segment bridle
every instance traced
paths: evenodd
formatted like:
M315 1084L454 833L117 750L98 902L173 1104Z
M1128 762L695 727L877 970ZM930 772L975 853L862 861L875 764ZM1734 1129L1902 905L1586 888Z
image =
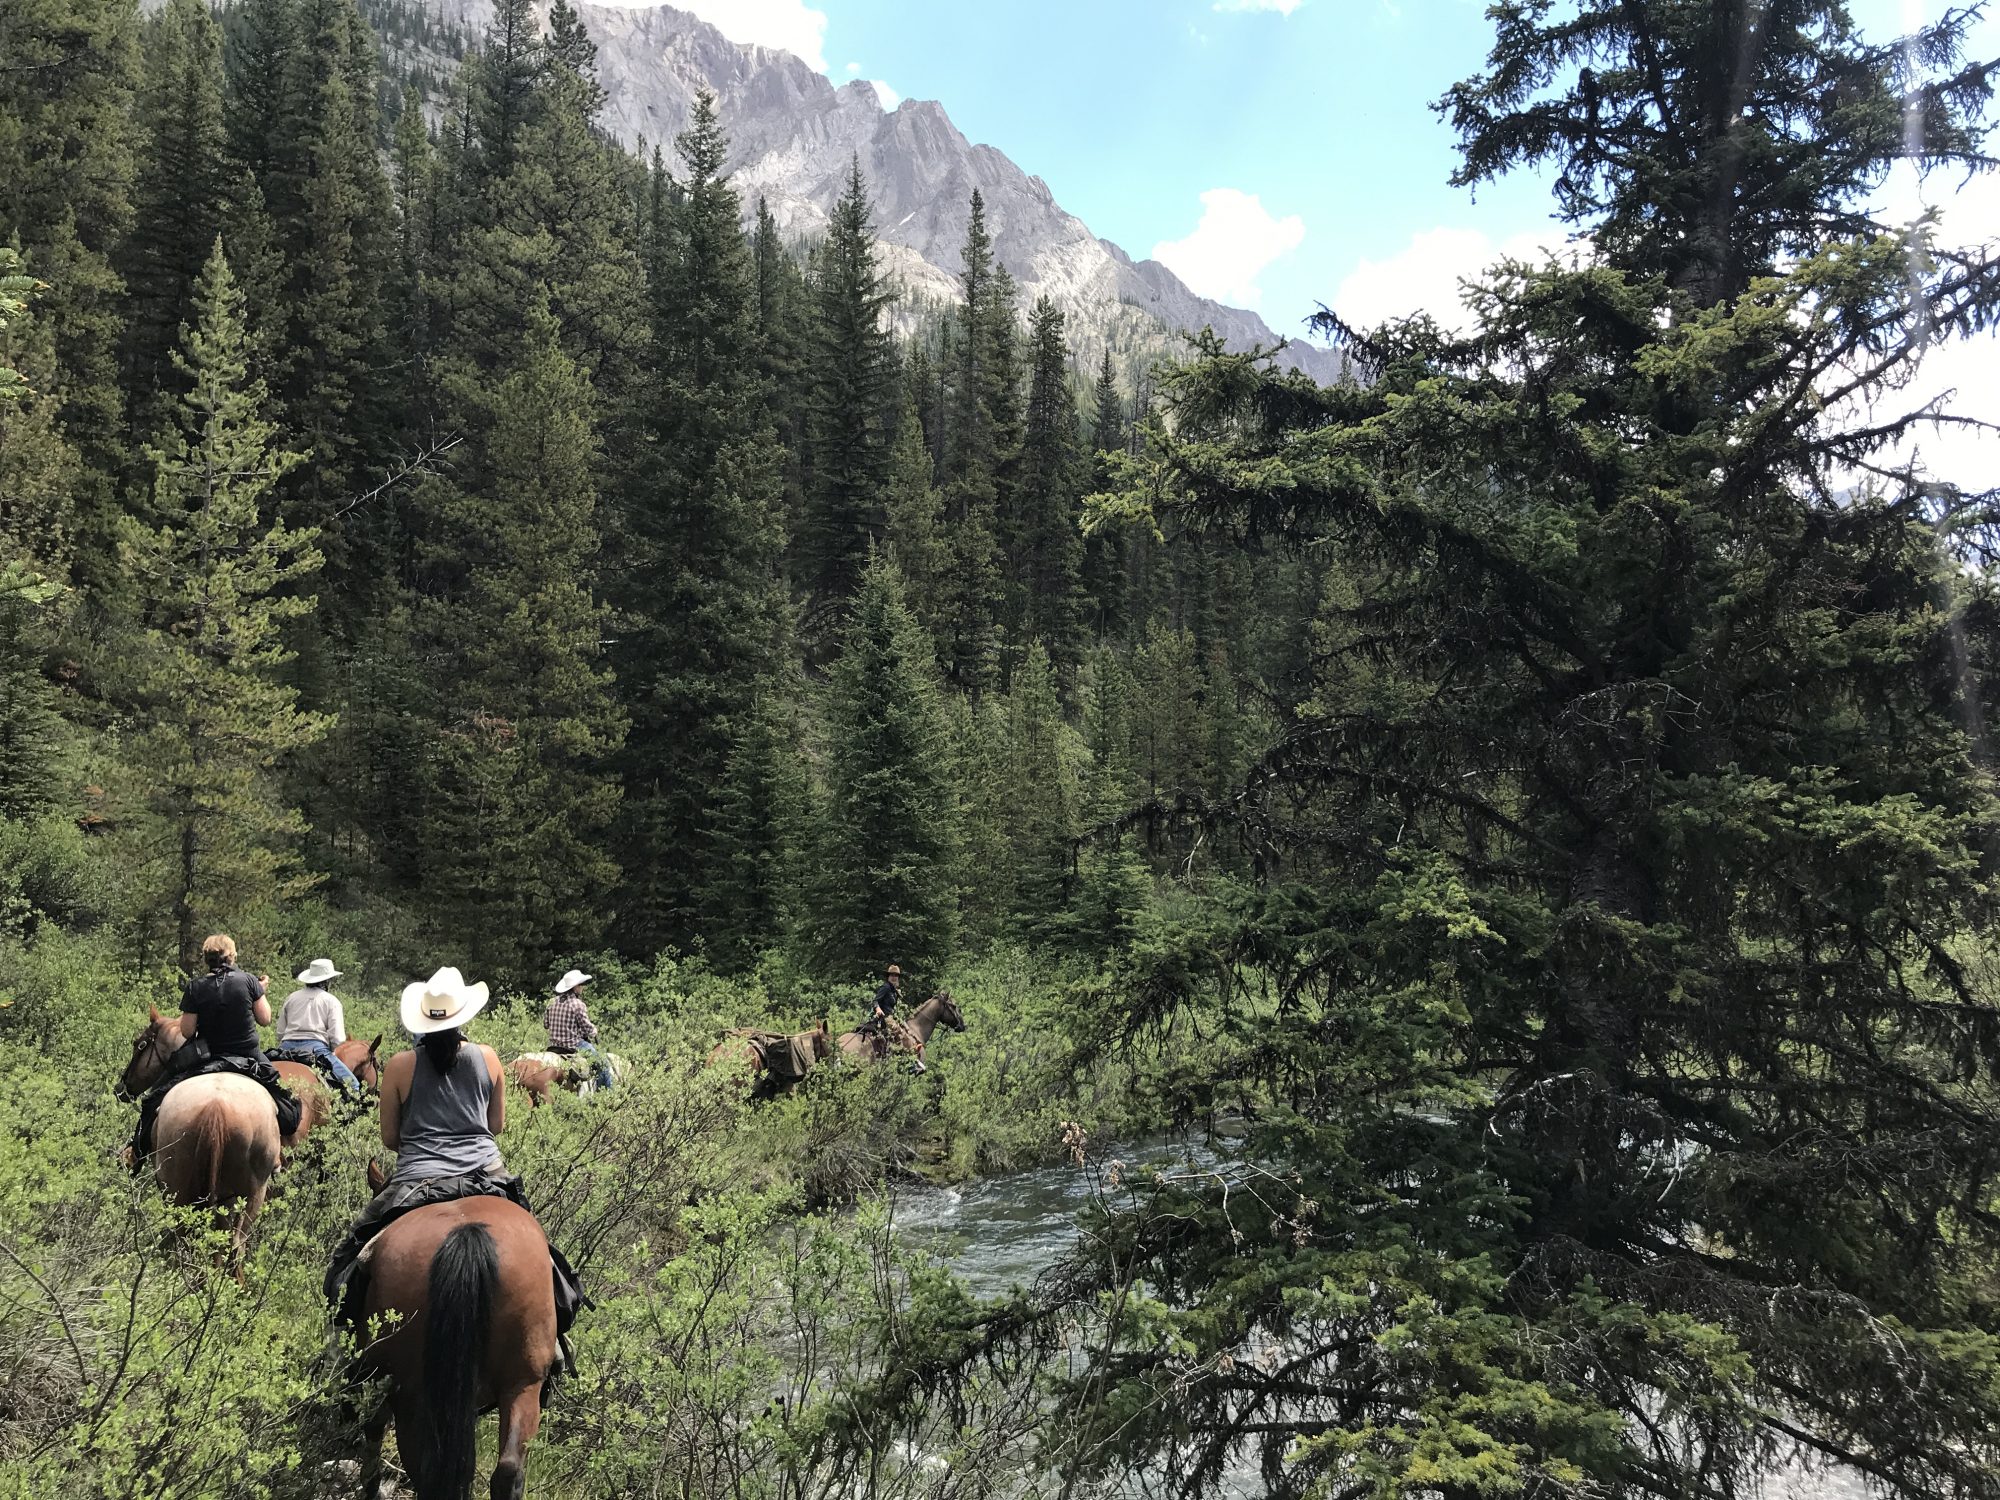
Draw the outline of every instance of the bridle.
M126 1097L132 1097L137 1091L130 1081L143 1056L149 1057L156 1067L155 1078L166 1069L169 1061L179 1047L168 1045L168 1031L178 1029L171 1020L163 1019L151 1022L133 1043L131 1057L119 1083L119 1092Z

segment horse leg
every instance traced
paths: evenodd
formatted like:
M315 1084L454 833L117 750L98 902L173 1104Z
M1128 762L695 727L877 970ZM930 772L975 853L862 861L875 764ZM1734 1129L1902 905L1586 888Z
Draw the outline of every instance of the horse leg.
M363 1500L381 1500L383 1460L382 1448L391 1412L391 1402L385 1398L377 1400L363 1423L363 1450L360 1471L360 1493Z
M499 1406L499 1435L498 1458L491 1482L491 1500L523 1500L525 1493L525 1449L537 1431L540 1417L540 1384L536 1383L519 1389Z

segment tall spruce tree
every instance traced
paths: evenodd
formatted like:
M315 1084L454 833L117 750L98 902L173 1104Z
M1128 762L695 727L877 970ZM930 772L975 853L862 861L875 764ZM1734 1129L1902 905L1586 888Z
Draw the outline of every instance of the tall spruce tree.
M128 459L117 363L122 285L111 261L131 222L130 98L135 72L136 7L111 0L12 0L5 15L5 63L0 65L0 243L23 252L35 275L53 288L42 314L55 336L55 395L65 435L83 461L74 491L78 575L95 587L109 592L117 583L118 480Z
M596 597L593 561L598 550L595 399L587 378L564 350L553 315L543 306L528 309L518 364L494 393L494 423L487 441L490 490L476 496L446 491L442 517L457 538L468 572L462 594L439 605L434 633L452 649L449 710L425 770L420 868L427 906L442 929L461 933L480 967L525 984L539 962L596 943L606 922L605 896L618 874L606 845L620 794L611 766L625 729L603 658L605 612Z
M621 518L623 609L630 623L620 633L618 666L633 722L623 763L626 794L620 845L626 880L621 906L627 942L644 950L695 939L708 880L713 788L719 785L742 718L775 668L786 624L780 585L782 468L752 357L756 342L754 289L738 194L722 174L727 144L709 95L703 95L677 145L685 173L648 275L652 311L654 383L646 401L647 443Z
M905 581L911 608L941 648L949 624L943 598L952 558L939 492L935 486L932 460L917 406L915 373L905 384L903 405L891 453L885 517L886 553L893 558Z
M811 839L809 794L800 747L801 727L793 696L772 683L742 717L727 759L710 826L710 882L705 892L702 938L712 963L725 972L741 971L765 953L783 950L790 941L799 906L801 880Z
M1254 1457L1273 1493L1734 1495L1789 1451L1846 1465L1900 1496L1990 1493L2000 1454L1985 1293L1996 1259L1995 1009L1960 960L1994 918L1989 834L1996 810L1952 633L1987 630L1986 584L1952 556L1983 519L1919 472L1880 460L1921 418L1852 425L1821 399L1826 371L1886 397L1939 334L1988 326L2000 308L1990 253L1944 254L1865 220L1865 196L1893 157L1979 160L1985 68L1958 70L1959 13L1905 46L1862 46L1839 6L1621 6L1500 6L1491 72L1450 96L1473 181L1522 160L1550 165L1563 209L1594 231L1595 263L1493 272L1465 342L1406 327L1361 341L1371 381L1319 392L1216 351L1165 386L1171 417L1131 490L1197 530L1289 536L1338 564L1303 722L1239 794L1240 828L1288 876L1231 917L1230 956L1257 960L1279 1001L1255 1054L1204 1079L1283 1102L1245 1159L1290 1174L1252 1224L1225 1207L1236 1178L1178 1187L1104 1226L1066 1283L1077 1303L1141 1280L1169 1310L1141 1348L1111 1335L1081 1382L1061 1453L1147 1456L1189 1494L1217 1491L1234 1459ZM1136 954L1098 1021L1129 1032L1186 1004L1251 1023L1249 991L1172 982ZM1283 1346L1282 1382L1245 1352Z
M1082 545L1078 506L1082 457L1076 401L1070 385L1063 314L1045 297L1038 299L1030 317L1030 380L1019 471L1008 544L1014 639L1018 647L1040 642L1064 681L1072 684L1081 656L1081 579Z
M929 642L905 603L902 581L892 561L877 557L866 570L842 642L842 653L826 689L823 713L826 740L824 808L804 933L810 951L824 972L863 976L895 961L916 975L935 975L953 950L957 922L951 883L958 837L949 768L948 729Z
M1056 676L1047 650L1038 642L1029 648L1009 687L1006 743L1009 759L1005 822L1009 840L1013 878L1012 916L1019 930L1032 941L1048 941L1061 934L1074 889L1076 839L1080 830L1077 756L1072 734L1064 720Z
M883 316L891 297L876 262L869 198L857 156L813 264L813 323L806 364L811 387L812 490L808 497L807 532L802 541L811 568L810 586L821 600L843 601L852 595L868 556L881 540L884 524L883 499L891 468L890 436L895 413L896 374L894 352Z
M950 557L943 597L946 626L943 654L948 679L958 689L975 692L992 684L998 672L1004 585L998 536L1000 440L991 400L996 356L993 318L995 271L981 194L974 189L960 281L962 292L951 376L953 384L943 475Z
M243 303L218 240L196 286L195 313L178 358L184 385L170 424L147 451L156 475L145 513L125 521L125 558L144 603L139 637L119 670L133 728L124 758L135 789L122 832L145 918L164 919L181 965L193 968L203 930L275 907L313 883L295 857L304 822L285 801L274 765L325 734L326 718L303 710L280 674L289 658L281 627L311 612L316 601L302 588L321 566L313 532L290 527L274 515L274 489L302 456L278 447L276 429L263 415L265 387L249 373Z
M1080 571L1087 623L1096 643L1101 645L1125 632L1130 618L1129 582L1124 534L1116 525L1104 524L1093 528L1084 540ZM1126 451L1128 436L1124 399L1118 384L1109 348L1102 355L1099 373L1092 389L1091 467L1090 488L1101 491L1110 489L1115 481L1112 456Z
M146 432L159 426L161 401L172 397L172 356L189 313L195 283L222 227L229 186L223 115L222 29L203 0L173 0L145 23L144 69L135 100L134 121L139 135L132 229L120 249L119 263L126 287L124 377L134 424Z

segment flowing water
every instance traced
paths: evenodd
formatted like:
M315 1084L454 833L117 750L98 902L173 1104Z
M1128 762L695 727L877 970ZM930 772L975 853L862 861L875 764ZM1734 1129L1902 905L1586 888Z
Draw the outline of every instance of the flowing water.
M1103 1161L1116 1158L1129 1170L1210 1170L1225 1161L1221 1152L1193 1140L1160 1140L1094 1153L1092 1165L1082 1168L1067 1163L986 1178L956 1187L904 1189L892 1205L898 1231L915 1244L936 1246L956 1273L977 1296L992 1297L1031 1284L1075 1243L1080 1216L1101 1188ZM1764 1490L1765 1500L1859 1500L1866 1493L1857 1476L1843 1471L1811 1472L1788 1464L1771 1473ZM1253 1466L1246 1464L1227 1486L1228 1493L1246 1497L1262 1492Z

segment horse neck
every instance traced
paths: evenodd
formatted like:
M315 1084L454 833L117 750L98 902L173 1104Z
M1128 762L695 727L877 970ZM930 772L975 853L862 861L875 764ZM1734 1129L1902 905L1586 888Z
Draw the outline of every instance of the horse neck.
M173 1058L189 1039L181 1031L178 1022L161 1022L156 1025L153 1036L148 1041L146 1055L149 1062L157 1058L157 1065L148 1079L134 1089L135 1093L151 1089L166 1072Z
M921 1043L927 1043L935 1029L942 1011L942 1002L934 995L911 1012L909 1024Z

